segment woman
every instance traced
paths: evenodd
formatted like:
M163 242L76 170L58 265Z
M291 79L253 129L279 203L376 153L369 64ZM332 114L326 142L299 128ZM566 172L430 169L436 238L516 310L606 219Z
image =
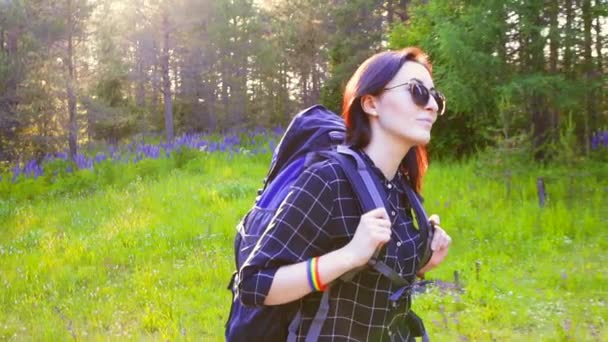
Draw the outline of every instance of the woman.
M323 290L333 282L329 295L329 311L321 329L319 340L385 341L414 339L406 321L411 302L409 293L396 302L389 299L395 288L389 279L370 269L359 272L350 282L334 281L347 272L365 265L377 249L383 247L379 258L410 282L440 264L447 254L451 239L439 225L439 216L430 216L436 228L431 246L433 253L431 260L417 272L423 246L417 230L413 226L404 189L405 180L419 193L427 164L424 146L429 142L432 124L445 109L445 99L434 88L431 76L431 65L424 54L417 47L378 53L363 63L349 81L344 94L343 113L347 129L347 143L361 155L382 182L388 195L389 206L362 213L352 188L339 164L331 160L321 162L306 170L298 179L266 231L240 271L238 287L242 302L249 305L275 305L291 303L298 307L302 317L292 331L300 341L306 336L319 305Z

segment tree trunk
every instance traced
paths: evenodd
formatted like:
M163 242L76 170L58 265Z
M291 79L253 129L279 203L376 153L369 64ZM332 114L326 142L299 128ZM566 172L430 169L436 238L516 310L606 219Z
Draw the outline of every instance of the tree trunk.
M410 1L408 0L400 0L399 3L398 10L399 11L395 10L394 13L398 14L402 22L407 22L405 21L409 20L408 7Z
M166 139L168 143L173 142L174 139L173 124L172 95L171 84L171 79L169 73L169 61L170 57L169 52L170 47L169 19L167 9L164 9L163 17L162 21L163 25L163 43L161 59L162 85L163 86L162 91L164 101L165 113L165 121Z
M68 138L70 158L74 161L77 153L77 136L78 130L76 116L76 96L74 87L75 81L73 55L73 32L74 26L72 8L72 0L67 0L67 23L68 27L67 36L67 55L65 60L68 73L66 85L67 91L69 126Z
M558 49L560 40L558 28L558 19L559 9L558 0L551 0L549 9L548 13L550 17L549 20L550 24L549 33L550 45L549 68L551 73L553 74L557 72Z
M221 78L222 90L222 96L223 114L224 118L231 118L230 107L230 102L229 100L232 93L232 89L229 85L229 80L230 76L229 76L227 63L226 59L229 57L223 55L221 64L222 66L222 74Z
M152 122L155 128L160 121L159 115L160 109L159 98L162 93L162 87L159 76L159 65L161 64L160 51L156 39L153 42L154 59L153 66L153 76L151 80L151 85L153 90L151 93L151 108L150 117L152 118Z
M603 48L602 41L602 29L601 31L602 26L600 23L600 16L598 15L595 19L595 28L596 44L597 66L597 71L598 75L604 75L603 63L602 46ZM601 88L596 91L597 96L596 98L600 108L598 111L602 111L600 110L603 103L605 108L604 100L605 96ZM600 2L599 0L596 0L596 6L598 6ZM601 124L598 121L597 124Z
M559 33L558 23L559 7L558 0L551 0L549 10L549 15L550 29L549 33L550 43L549 70L552 75L556 75L558 73L557 68L558 55L559 41L560 40ZM549 111L549 115L550 121L549 125L551 130L557 129L558 125L558 120L559 114L555 108L551 108Z
M541 39L542 17L542 8L537 5L530 5L526 14L531 16L527 19L532 24L532 28L528 28L529 35L526 36L527 44L526 54L528 57L529 72L534 73L542 73L545 66L544 54L545 42ZM536 92L535 90L531 90L531 95L529 103L532 116L533 130L533 143L535 150L534 156L536 160L544 160L545 156L545 145L548 140L549 127L548 112L547 108L548 102L545 96Z
M139 39L136 43L136 80L135 99L136 105L140 111L141 115L141 126L143 133L144 137L147 136L147 132L148 126L147 122L146 99L145 84L146 78L144 73L143 50L142 43Z
M572 0L565 0L566 21L565 26L564 51L564 66L563 64L564 71L569 78L573 77L572 76L572 53L573 37L574 33L572 32L573 14L573 5Z
M596 42L596 46L597 64L598 68L597 68L600 74L603 73L603 65L602 46L603 48L602 41L602 29L601 31L602 25L600 24L600 20L601 16L597 15L595 19L595 26ZM596 6L600 5L600 0L596 0ZM601 99L599 102L601 103Z
M18 43L20 35L20 29L13 27L6 31L6 38L4 51L6 54L6 58L10 72L5 81L5 93L0 95L0 130L0 160L11 160L14 156L15 146L17 143L16 132L20 125L16 111L19 102L17 92L19 83L22 77L21 72L22 68L19 62L18 55Z
M206 112L205 110L206 116L206 129L211 132L217 130L217 117L215 109L216 96L213 90L215 85L209 82L206 82L204 88L205 104Z
M597 125L597 115L595 99L595 87L593 86L594 76L594 64L592 58L592 17L590 0L583 0L582 5L584 32L584 45L583 52L584 60L583 64L586 81L586 87L587 91L585 92L586 112L584 123L584 131L585 151L588 155L590 151L590 144L591 130L594 125Z
M300 86L302 93L301 98L302 96L302 102L304 107L308 106L309 102L310 102L308 84L308 80L309 76L307 70L302 70L300 76Z
M23 68L19 63L18 50L18 43L20 35L20 32L18 28L8 30L7 35L7 40L6 45L7 57L11 70L6 81L6 92L5 96L11 112L18 104L17 89L19 81L23 76L22 74Z
M319 102L320 98L320 73L317 62L317 53L313 51L312 61L311 68L311 73L312 79L310 99L311 104Z
M288 82L289 84L288 75L288 66L286 62L283 62L281 66L280 75L280 92L283 105L284 105L282 113L285 115L287 120L290 120L292 117L292 113L290 113L291 108L288 104L289 95Z
M236 81L231 88L231 94L234 94L231 98L233 106L232 123L235 128L243 125L246 114L247 91L246 90L247 81L246 68L246 60L236 60L238 61L232 65L235 69L235 77ZM237 51L234 56L242 55L246 54Z

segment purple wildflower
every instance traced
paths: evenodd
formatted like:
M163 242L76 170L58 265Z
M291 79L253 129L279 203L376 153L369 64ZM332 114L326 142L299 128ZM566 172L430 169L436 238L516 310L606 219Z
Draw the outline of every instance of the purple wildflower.
M95 163L99 163L107 159L106 155L100 152L95 156L94 161Z
M12 181L13 183L17 181L18 178L21 174L21 170L19 166L17 164L16 166L12 168L13 178L12 176Z

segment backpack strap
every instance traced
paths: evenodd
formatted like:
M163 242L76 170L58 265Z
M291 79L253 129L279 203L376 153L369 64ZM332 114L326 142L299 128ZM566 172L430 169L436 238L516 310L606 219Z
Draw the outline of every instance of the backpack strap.
M340 145L337 150L338 154L333 154L333 158L339 162L351 184L362 206L363 213L381 207L387 208L386 202L382 199L387 197L387 195L382 187L378 185L379 181L375 180L367 165L358 153L346 146ZM394 270L383 262L377 259L381 251L380 247L369 260L367 265L388 278L396 285L402 287L410 283ZM343 281L350 281L358 273L367 266L363 266L350 271L339 277ZM356 167L353 169L353 162L349 159L354 159Z
M407 196L416 218L420 235L423 241L423 245L425 248L419 264L420 268L427 264L432 255L432 251L430 247L434 233L434 224L431 224L418 196L407 181L405 179L403 183Z
M305 342L317 342L319 338L323 324L326 319L329 312L329 307L330 287L324 291L324 292L320 302L319 307L312 322L307 335Z
M382 195L387 195L382 188L378 186L378 182L374 181L367 165L358 153L347 146L339 145L337 149L338 154L336 158L344 170L360 200L363 211L367 212L376 208L385 207L387 203L382 199L387 197L385 196L381 196L380 191L382 191ZM356 162L356 169L352 168L352 163L341 156L344 155L351 157ZM358 191L362 188L359 186L363 186L367 191Z
M309 158L305 164L308 166L315 162L319 161L321 157L334 159L339 163L346 175L361 205L363 213L381 207L387 208L387 204L383 198L387 198L387 194L379 184L379 181L374 179L367 165L360 155L348 146L338 145L337 151L322 151ZM368 266L390 279L399 289L391 296L391 300L397 300L410 289L411 283L382 261L377 259L382 249L379 248L365 266L357 268L346 273L339 278L343 281L350 281L357 274ZM329 310L329 298L331 286L322 295L319 307L312 322L306 337L306 342L312 342L318 340L323 324L327 317ZM415 193L409 184L405 184L406 192L411 205L414 209L422 238L427 239L423 243L426 247L428 239L428 222L424 221L427 217L421 204ZM301 310L299 310L289 326L288 342L295 342L297 337L297 329L301 320Z
M329 301L331 286L324 291L320 301L319 307L312 321L308 332L306 336L305 342L314 342L318 341L324 321L326 320L329 310ZM302 318L301 309L299 309L288 327L288 333L287 342L297 342L297 331Z

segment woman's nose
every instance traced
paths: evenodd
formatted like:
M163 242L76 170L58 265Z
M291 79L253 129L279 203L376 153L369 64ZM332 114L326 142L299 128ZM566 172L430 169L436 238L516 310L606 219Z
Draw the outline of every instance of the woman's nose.
M429 100L426 105L425 108L425 110L430 111L432 111L436 113L438 112L438 104L434 97L433 96L429 96Z

